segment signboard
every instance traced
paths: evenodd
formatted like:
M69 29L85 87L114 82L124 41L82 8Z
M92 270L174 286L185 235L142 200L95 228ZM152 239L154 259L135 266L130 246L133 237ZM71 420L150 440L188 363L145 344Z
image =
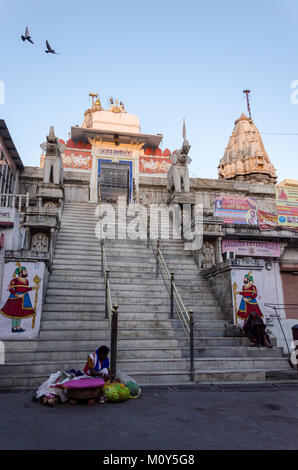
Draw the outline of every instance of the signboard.
M118 150L107 148L97 147L97 153L101 155L113 156L130 157L132 156L132 151L124 150Z
M233 251L237 255L249 256L270 257L280 257L280 244L275 242L248 241L236 240L222 240L222 253Z
M276 200L278 220L278 225L287 228L291 228L298 229L298 186L276 186L275 190L276 192Z
M258 213L258 218L259 226L260 230L264 231L267 230L275 230L277 226L278 223L276 214L266 212L259 210Z
M238 224L253 225L257 225L257 219L256 200L253 198L245 198L237 196L228 196L221 194L215 196L214 207L214 216L221 217L223 218L223 223Z
M6 208L2 208L2 210L0 210L0 226L3 227L13 228L14 226L14 221L11 216L12 209L10 208L4 209Z

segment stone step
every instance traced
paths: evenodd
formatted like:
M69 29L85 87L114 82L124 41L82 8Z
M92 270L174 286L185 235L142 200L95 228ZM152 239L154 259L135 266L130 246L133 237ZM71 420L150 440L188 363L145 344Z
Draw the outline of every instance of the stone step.
M82 244L82 238L76 237L77 238L67 237L62 237L60 238L58 234L58 236L55 247L57 248L58 247L63 249L68 247L73 249L80 248L93 249L95 248L100 249L100 240L94 235L93 237L89 237L88 239L84 237L84 240Z
M167 305L151 305L149 307L140 303L132 304L131 305L122 303L119 307L119 315L130 313L138 315L145 314L161 314L170 315L170 300ZM69 310L72 311L91 312L95 310L100 312L103 307L102 301L97 304L92 302L92 303L77 302L74 304L73 302L69 303ZM66 304L69 302L61 302L61 299L55 301L55 299L51 299L51 302L46 302L44 306L44 312L51 311L61 312L61 311L67 311L67 306L63 304L63 310L61 307L61 303ZM221 312L219 307L201 306L199 314L200 316L204 314L209 315L207 316L213 315L217 317L221 316ZM116 299L112 298L112 303L116 303Z
M55 263L53 267L53 274L57 274L64 275L70 273L74 271L79 272L81 276L91 276L91 272L97 272L98 275L101 275L101 264L102 263L98 262L98 267L95 265L85 266L79 263L75 263L71 264L63 264ZM145 267L132 267L130 266L126 268L125 266L113 266L109 262L110 275L114 275L118 277L127 277L127 273L137 273L143 275L148 274L146 275L150 275L152 279L154 274L155 277L155 266L149 267L149 265ZM124 269L121 272L119 268ZM56 272L59 271L59 273Z
M60 285L61 282L72 282L89 284L91 283L94 285L102 282L104 278L98 279L96 277L69 275L51 274L49 283L54 283ZM135 279L131 278L121 278L118 280L115 276L114 278L115 282L113 282L113 287L123 289L131 289L132 285L136 285L136 289L140 289L140 284L143 288L145 282L139 277ZM164 281L161 279L156 280L156 279L151 277L146 279L146 289L148 288L151 290L164 288Z
M195 370L199 373L207 372L208 373L212 370L230 371L237 372L244 372L248 370L260 371L274 369L287 370L289 366L287 360L280 358L269 359L267 358L258 359L252 358L247 359L241 358L235 358L211 359L195 359L194 364ZM73 369L78 370L82 370L86 363L87 358L83 360L61 361L47 361L34 363L30 362L21 364L17 363L5 364L0 369L0 375L7 375L10 373L19 374L23 373L30 374L50 374L59 370L68 370ZM150 372L152 369L152 359L121 359L117 361L117 366L120 370L124 370L129 374L134 374L135 371ZM185 371L189 369L189 361L185 359L171 358L171 360L159 359L154 359L154 370L160 372L167 372L171 370L181 371Z
M56 341L61 340L66 341L70 340L71 341L76 340L76 346L81 346L84 341L96 340L98 344L102 344L106 342L108 337L108 331L100 330L99 331L93 330L85 330L81 329L80 331L63 329L61 330L57 329L53 330L40 331L40 340L44 342L49 341ZM158 348L163 345L165 345L177 348L178 344L177 339L160 335L153 338L123 337L118 337L118 346L131 346L138 346Z
M67 289L63 289L62 284L59 289L54 289L49 286L46 298L47 298L55 296L55 297L68 296L70 295L74 297L84 297L86 296L85 291L81 286L76 289L74 285L73 288ZM105 295L105 289L104 284L102 284L98 287L94 288L89 291L88 292L88 298L93 297L98 297L100 295L101 302L102 301Z
M90 213L80 214L79 217L74 215L70 214L63 213L61 220L62 223L70 226L75 227L79 224L81 225L90 224L94 224L94 225L100 220L97 216L92 213Z
M111 288L112 294L112 299L116 301L119 305L119 309L126 305L130 305L132 306L138 304L144 306L150 311L151 306L162 306L167 307L170 302L170 298L166 295L158 297L156 294L153 298L149 291L146 297L146 290L140 297L139 295L135 296L132 294L129 296L124 296L123 294L117 293ZM209 308L209 311L213 307L214 303L212 300L202 300L199 308L201 312L203 308ZM195 307L192 303L191 306ZM90 300L91 303L91 297Z
M82 247L82 243L87 244L90 242L97 243L95 242L100 243L100 239L96 237L95 230L94 233L89 235L84 235L84 238L83 236L76 232L71 232L68 234L60 232L58 236L57 243L61 242L76 243L81 244Z
M101 254L98 252L90 252L90 254L84 253L86 254L74 253L66 253L61 250L55 250L55 254L53 260L53 262L55 262L59 264L63 264L64 261L66 265L70 263L69 262L74 260L80 262L85 261L89 264L92 265L92 264L95 260L97 264L101 261Z
M243 382L250 383L265 383L267 371L246 370L245 372L241 372L214 370L215 371L201 372L196 371L195 376L195 381L202 384L219 383L239 383ZM148 385L169 385L190 384L190 376L188 371L163 371L162 373L153 370L145 372L139 371L134 371L133 377L141 387ZM48 374L12 374L8 376L0 376L0 389L5 390L20 389L18 390L29 389L37 389L41 383L48 379ZM277 377L279 372L277 369L276 375ZM284 373L283 368L280 373Z
M194 343L196 348L213 347L249 347L250 341L245 337L227 337L223 336L217 337L206 337L200 336L202 337L194 337ZM188 339L184 339L180 338L179 343L180 347L184 348L189 347ZM271 343L276 347L276 339L271 337Z
M58 266L61 266L66 267L70 265L71 266L82 266L82 260L76 258L62 259L58 257L54 257L53 262L53 269L57 269ZM92 267L96 266L101 268L101 260L96 258L94 255L93 260L89 260L87 261L89 262L84 265L88 264L88 266Z
M46 340L70 339L83 340L88 339L86 338L93 339L98 339L98 341L102 341L109 336L109 330L95 329L81 328L80 330L61 328L60 330L58 325L51 330L45 330L41 329L39 337L41 341Z
M94 309L94 305L101 305L103 302L103 297L101 296L89 297L89 295L87 299L88 301L87 303L86 301L83 296L75 303L79 306L77 307L80 308L80 306L84 305L89 308L91 305ZM48 296L46 298L46 305L53 303L54 304L67 304L72 305L73 303L73 297L71 296L63 296L59 297L59 300L55 295L54 297Z
M62 274L62 270L55 270L56 274L51 274L50 277L50 281L61 282L65 281L76 282L86 282L96 284L100 282L102 282L102 276L96 271L92 272L91 275L82 275L82 276L75 274L71 271L67 270L68 275Z
M67 229L63 226L61 226L58 237L60 238L58 239L67 238L72 240L81 238L81 242L84 239L92 239L90 240L97 238L96 235L95 230L95 226L93 226L87 229L82 228L84 227L71 228Z
M128 292L118 290L117 292L113 287L113 285L111 282L111 290L113 298L117 299L119 305L126 305L130 300L132 304L138 303L145 304L148 308L151 305L168 305L170 301L170 297L166 290L163 292L155 293L152 298L152 292L146 290L142 292L132 291L129 296ZM189 302L194 307L197 312L201 311L202 307L207 307L211 308L214 307L214 300L207 295L202 295L199 299L199 306L197 306L196 301L198 298L193 298L190 296L181 296L186 306ZM174 306L175 309L175 303Z
M77 348L75 349L44 350L22 351L21 353L22 361L26 362L61 361L62 356L64 361L81 361L86 360L91 351L87 348ZM160 348L158 351L151 348L146 349L142 348L121 349L119 348L117 352L117 357L119 360L124 359L140 358L149 359L163 358L168 359L177 358L181 358L181 349L165 348ZM6 351L6 362L9 364L13 362L19 363L20 357L20 351L16 350L12 351Z
M47 295L50 293L52 296L54 290L59 290L58 295L61 295L61 291L72 289L76 289L76 293L79 290L81 294L86 290L91 291L105 290L104 281L103 277L95 282L91 283L87 281L82 280L81 282L73 282L72 280L66 281L57 282L50 280L48 284L48 288Z
M195 357L206 357L204 358L223 357L254 358L264 357L268 358L275 357L283 357L283 349L279 347L275 347L270 349L265 347L258 348L241 346L243 347L233 347L211 347L195 348ZM185 349L182 353L183 356L189 357L189 349Z
M85 320L102 319L105 314L105 307L103 303L98 309L89 311L73 310L71 306L64 310L58 304L57 310L44 310L43 315L43 319L48 320ZM141 324L145 322L164 322L169 321L169 312L167 311L163 313L154 313L146 311L141 313L137 312L135 313L128 309L126 312L120 309L119 318L118 322L138 322ZM194 319L198 318L198 322L205 321L208 323L217 324L225 323L225 321L221 315L217 314L194 314Z
M66 330L72 330L74 329L79 330L84 329L97 330L101 329L109 330L109 325L108 321L102 317L100 318L98 314L97 318L91 319L79 319L75 318L71 319L66 319L62 318L58 320L43 319L42 324L41 331L54 330L58 329L59 330L65 329Z
M63 269L63 266L57 265L53 268L52 275L67 276L74 275L79 273L81 278L87 278L92 277L101 278L101 270L100 270L95 266L85 267L84 265L84 270L81 265L81 268L80 268L72 266L67 266L67 269Z
M90 337L97 338L98 334L98 331L104 328L100 326L100 322L90 321L90 326L88 326L87 321L76 321L70 322L65 321L53 326L47 323L47 328L42 327L40 331L40 339L51 339L55 338L54 333L57 333L57 338L80 338L82 334L87 334L87 330ZM118 341L123 340L151 340L153 345L156 338L159 339L177 339L172 328L158 328L146 329L136 328L132 329L124 328L119 328L118 333ZM106 336L108 333L108 326L106 323ZM81 325L76 329L76 324ZM65 326L59 324L63 323Z
M108 265L115 266L120 266L125 268L127 265L133 267L137 266L140 267L145 267L149 265L149 266L154 267L156 266L156 260L151 257L147 255L138 257L136 256L112 256L108 254L110 253L106 253L107 261Z

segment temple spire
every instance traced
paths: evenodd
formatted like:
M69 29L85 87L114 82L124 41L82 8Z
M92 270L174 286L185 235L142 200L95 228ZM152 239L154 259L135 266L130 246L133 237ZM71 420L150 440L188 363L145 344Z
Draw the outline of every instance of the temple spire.
M229 180L252 181L266 183L276 183L276 174L274 166L272 164L264 147L263 142L257 127L252 120L243 113L235 122L235 126L218 168L219 178Z

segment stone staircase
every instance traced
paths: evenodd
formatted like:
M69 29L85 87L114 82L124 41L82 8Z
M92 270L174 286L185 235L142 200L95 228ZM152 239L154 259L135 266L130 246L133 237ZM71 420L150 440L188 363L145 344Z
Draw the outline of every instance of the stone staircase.
M265 381L270 374L274 373L276 377L282 376L284 372L291 374L292 370L286 357L284 357L282 348L276 346L276 339L272 337L273 348L252 348L248 339L242 335L238 329L231 328L227 325L227 321L224 317L218 304L212 293L208 283L203 277L193 258L192 252L184 249L184 242L180 240L167 240L159 243L168 267L170 271L175 273L175 282L187 310L193 310L194 314L195 342L195 381L210 383L214 382ZM183 349L183 356L189 356L189 351L186 345L183 332L177 320L172 323Z
M178 319L169 320L170 302L169 295L161 274L156 280L156 264L151 245L147 248L147 242L143 240L115 240L105 241L108 264L111 271L111 281L112 297L119 305L119 322L118 367L132 375L141 384L176 384L189 382L189 343ZM282 348L250 348L248 339L231 333L216 301L212 294L207 281L203 279L190 251L184 251L184 242L171 239L160 243L170 271L175 272L175 281L182 298L188 310L194 310L195 326L195 380L201 382L234 381L265 381L268 372L288 372L292 370L283 354ZM174 232L170 226L170 237Z
M88 354L102 344L110 345L108 323L104 318L105 295L103 279L101 275L101 257L99 240L95 237L95 226L98 219L95 214L95 205L89 204L69 203L64 206L61 226L56 245L52 272L50 276L41 325L40 337L37 341L21 340L6 341L6 365L0 367L0 388L36 387L54 371L72 369L83 369ZM105 248L110 274L112 301L119 305L118 344L118 356L117 367L135 378L140 385L151 384L174 384L189 383L189 345L178 319L169 320L170 300L162 275L156 278L156 263L152 248L145 240L116 239L105 240ZM191 251L185 251L183 241L171 240L161 241L161 248L170 270L175 272L175 282L187 309L194 311L195 327L195 381L211 383L216 382L265 381L268 374L291 371L288 361L283 355L282 348L250 348L248 339L231 333L207 282L202 276L193 259ZM119 229L125 227L120 220Z
M49 278L48 286L41 323L40 335L38 340L11 340L5 341L6 354L6 364L0 367L0 388L36 388L56 370L82 369L89 353L93 351L102 344L110 345L108 323L104 318L105 294L103 280L101 276L101 254L99 241L95 235L95 227L98 219L95 215L95 204L66 203L62 215L61 225L56 244L53 262L53 270Z

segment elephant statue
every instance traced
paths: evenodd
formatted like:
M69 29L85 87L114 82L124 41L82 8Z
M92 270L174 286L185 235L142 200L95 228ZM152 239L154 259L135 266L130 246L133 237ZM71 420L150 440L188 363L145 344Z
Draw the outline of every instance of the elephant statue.
M178 193L190 191L190 185L188 168L187 166L191 161L190 156L189 158L188 153L191 147L188 140L184 139L182 147L180 150L176 150L170 157L172 164L169 169L167 176L167 187L169 192L174 191Z
M47 137L47 141L40 146L45 153L44 169L43 178L43 182L46 183L63 184L63 170L61 153L65 150L65 146L55 135L53 125L50 128L49 134Z

